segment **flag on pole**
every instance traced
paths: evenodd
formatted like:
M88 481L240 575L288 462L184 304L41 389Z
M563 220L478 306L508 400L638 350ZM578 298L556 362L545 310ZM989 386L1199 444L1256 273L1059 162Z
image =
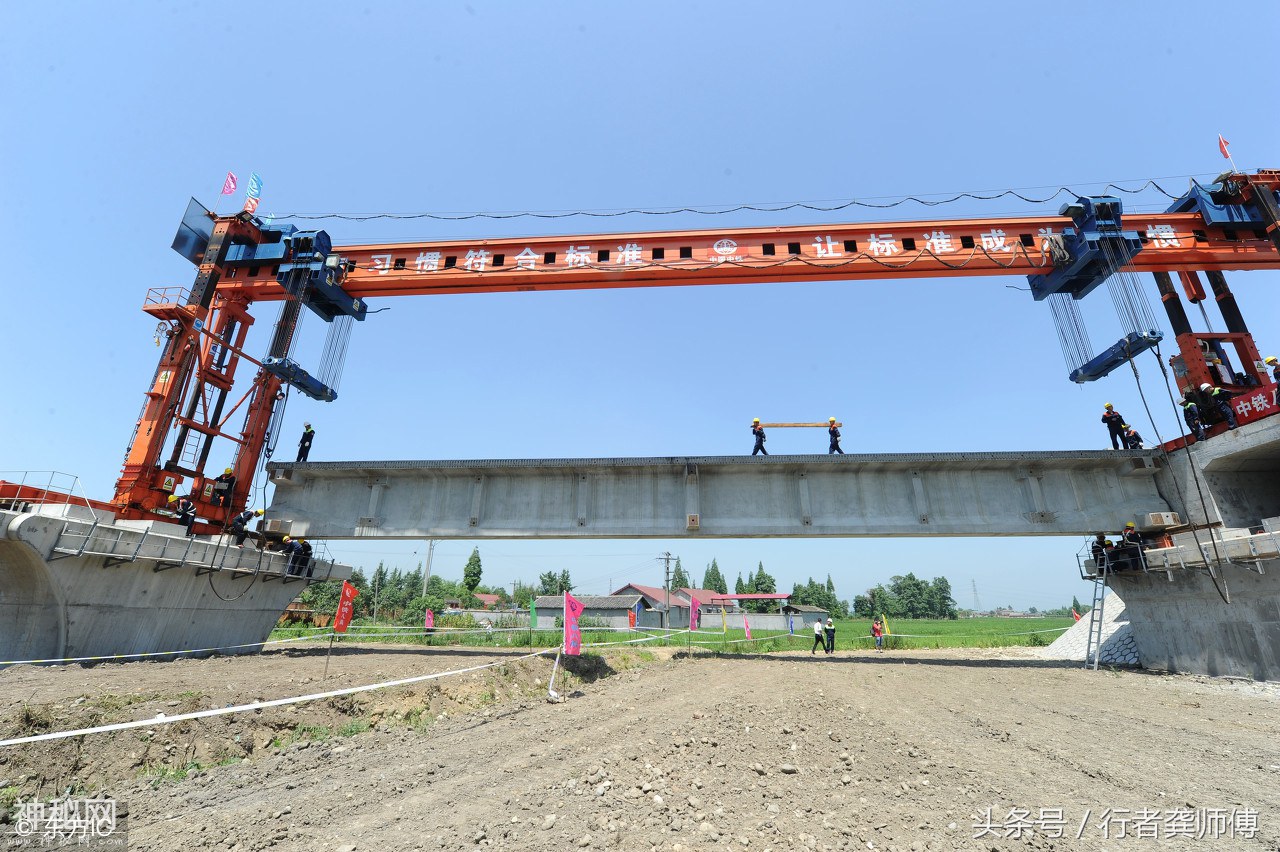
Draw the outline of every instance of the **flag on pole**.
M428 608L425 610L424 623L425 629L434 629L434 612Z
M233 172L228 171L222 190L220 195L230 195L234 193L237 187L237 179Z
M636 611L633 609L628 609L628 625L630 629L634 630L636 626Z
M748 621L745 609L742 613L745 636L745 640L752 640L752 635Z
M1075 621L1079 621L1081 618L1081 614L1077 612L1073 607L1071 611L1073 617Z
M535 602L531 598L530 605L530 629L537 629L537 611Z
M794 616L788 613L788 635L794 635ZM744 616L745 619L745 613Z
M720 608L720 613L722 617L722 634L727 634L727 617L725 608L723 603Z
M579 619L584 610L584 605L570 594L565 591L564 596L564 654L569 655L580 655L582 645L579 624Z
M246 197L243 209L245 212L254 213L259 205L262 183L260 176L255 172L251 172L249 183L246 193Z
M695 598L691 598L689 621L689 630L698 630L700 602Z
M1220 151L1223 157L1227 159L1230 159L1228 148L1229 143L1220 133L1218 137Z
M357 588L344 580L342 586L334 623L334 632L345 634L352 620L354 611L354 600L359 593Z
M885 636L891 635L891 631L887 619L887 615L882 613L881 622L883 627L883 631Z

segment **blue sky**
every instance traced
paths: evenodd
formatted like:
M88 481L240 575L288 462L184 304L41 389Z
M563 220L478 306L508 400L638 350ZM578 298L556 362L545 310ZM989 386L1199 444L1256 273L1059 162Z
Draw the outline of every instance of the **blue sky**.
M0 136L0 212L6 400L0 411L0 468L78 473L91 495L108 498L158 353L141 304L148 288L191 284L193 268L167 248L190 195L211 205L227 170L263 176L262 213L579 210L883 197L1064 185L1090 192L1109 181L1157 179L1173 191L1223 170L1215 139L1223 132L1241 169L1280 167L1276 110L1262 107L1256 83L1269 70L1249 50L1236 51L1226 80L1209 57L1224 17L1205 3L1076 4L1030 10L1026 4L682 3L310 3L305 12L284 3L5 4L0 10L0 70L7 128ZM355 329L337 402L325 405L294 396L283 433L286 454L306 418L318 428L313 460L684 455L750 452L749 420L844 420L846 450L874 452L1103 448L1100 406L1109 400L1151 438L1129 371L1080 388L1068 382L1049 313L1010 278L951 279L402 298ZM696 580L714 556L729 580L762 562L782 587L831 574L845 599L897 573L950 577L960 604L1002 605L1056 607L1088 592L1075 573L1076 539L479 542L488 584L567 567L583 591L661 579L659 552L677 553ZM1045 211L1014 199L876 211L591 219L326 224L336 243L1001 215ZM1262 350L1280 351L1277 273L1235 273L1228 278ZM411 567L426 550L419 542L333 543L344 560ZM1120 336L1110 302L1100 290L1083 305L1096 347ZM825 451L822 434L772 432L772 452ZM457 578L474 542L439 543L434 570ZM1235 3L1232 20L1276 23L1274 3ZM259 353L278 306L256 306ZM303 363L324 332L315 318L303 330ZM1125 199L1131 209L1163 209L1161 196ZM1176 428L1167 404L1155 410L1162 431ZM1156 382L1154 358L1139 361L1145 381Z

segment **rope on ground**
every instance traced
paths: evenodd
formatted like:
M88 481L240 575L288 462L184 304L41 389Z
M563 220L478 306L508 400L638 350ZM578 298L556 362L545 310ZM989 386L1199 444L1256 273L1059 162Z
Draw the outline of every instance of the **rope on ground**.
M331 634L326 633L304 636L207 648L172 651L144 652L128 654L120 654L58 658L0 661L0 666L6 666L24 664L53 664L134 659L159 656L179 656L277 644L326 638Z
M0 740L0 747L60 739L78 736L170 724L178 722L260 710L412 684L454 675L470 673L544 655L553 649L545 649L510 660L501 660L490 663L454 670L299 696L263 701L193 712L66 731L60 731L23 737Z

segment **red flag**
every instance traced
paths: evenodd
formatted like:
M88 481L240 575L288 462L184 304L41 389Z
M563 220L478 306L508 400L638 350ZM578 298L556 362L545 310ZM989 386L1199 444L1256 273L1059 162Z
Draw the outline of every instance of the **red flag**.
M428 608L425 610L424 623L424 627L427 629L433 629L434 625L434 612Z
M246 199L243 208L244 212L255 213L261 199L258 198L251 197Z
M1228 148L1229 142L1219 133L1219 146L1221 154L1225 158L1230 159Z
M1081 616L1073 607L1071 611L1075 621L1079 621L1081 618Z
M699 601L691 596L689 623L690 630L697 630L699 625L700 605Z
M221 193L223 195L230 195L235 192L237 185L237 177L232 173L228 171Z
M629 629L635 629L636 625L636 613L634 609L629 609L628 612Z
M584 605L567 592L564 593L564 654L569 655L580 655L582 645L579 624L579 619L584 610Z
M334 632L345 633L351 623L354 611L354 599L360 594L356 588L344 579L334 623Z
M745 638L747 640L752 640L752 635L751 630L747 618L747 614L745 609L742 614L743 618Z

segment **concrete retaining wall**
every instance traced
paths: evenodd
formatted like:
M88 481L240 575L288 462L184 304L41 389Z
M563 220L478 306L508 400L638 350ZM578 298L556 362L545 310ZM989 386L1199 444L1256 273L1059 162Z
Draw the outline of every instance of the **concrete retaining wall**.
M0 526L8 536L0 541L0 661L179 651L222 646L259 643L266 640L284 608L304 587L302 582L282 582L283 556L264 555L265 571L257 575L225 569L198 574L191 564L154 571L159 561L150 557L108 566L108 555L65 556L55 552L68 520L54 516L0 512ZM94 549L118 543L123 551L132 554L140 529L99 523L90 537ZM184 535L174 539L164 534L148 530L148 542L209 562L219 542L199 542L188 551ZM255 550L234 548L236 556L258 562ZM350 569L341 565L333 576L347 576ZM87 531L90 524L73 520ZM86 539L81 534L73 550Z
M1146 574L1119 574L1112 577L1112 588L1123 597L1141 662L1145 668L1175 672L1189 672L1218 676L1236 676L1275 681L1280 680L1280 561L1274 560L1262 563L1264 575L1230 564L1218 568L1230 594L1231 604L1224 603L1205 569L1174 570L1171 579L1163 571Z

